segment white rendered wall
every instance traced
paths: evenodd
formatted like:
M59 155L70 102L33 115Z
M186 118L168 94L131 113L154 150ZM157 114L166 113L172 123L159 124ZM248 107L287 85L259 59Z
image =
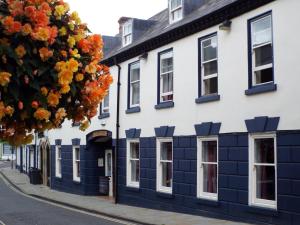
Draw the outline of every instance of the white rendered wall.
M137 60L137 57L120 64L122 68L121 75L120 136L125 138L125 130L132 128L142 128L141 137L154 136L154 128L165 125L176 126L174 135L195 135L194 125L204 122L222 122L221 133L238 132L246 132L245 119L251 119L258 116L280 117L279 130L289 130L300 129L300 105L298 101L300 94L300 61L299 57L300 51L299 38L300 16L299 12L300 6L300 0L279 0L233 19L231 32L219 31L218 26L213 27L150 52L147 60L142 60L140 64L141 70L140 85L141 113L125 114L127 103L128 64ZM274 75L278 90L273 92L250 96L245 96L245 91L248 87L248 73L247 20L253 18L272 9L274 49ZM214 32L218 32L218 59L219 73L218 77L220 101L201 104L196 104L194 99L198 97L198 39ZM153 107L157 104L157 53L171 47L173 48L174 60L174 108L157 110ZM62 139L64 144L71 144L71 138L81 138L81 143L85 145L85 135L93 130L104 129L112 131L115 139L117 75L117 67L115 66L110 69L115 79L110 92L110 117L103 120L94 117L91 127L85 132L80 132L78 128L71 128L71 123L65 123L63 128L49 134L52 145L55 139ZM101 125L105 122L105 126Z

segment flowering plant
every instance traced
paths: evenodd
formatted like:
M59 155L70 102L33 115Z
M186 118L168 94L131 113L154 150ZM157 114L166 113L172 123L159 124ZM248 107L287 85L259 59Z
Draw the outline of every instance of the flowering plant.
M88 126L91 118L97 114L97 109L100 102L105 96L112 80L108 67L101 65L103 43L100 35L91 35L86 25L82 23L76 12L70 13L68 4L61 0L0 0L0 123L2 127L0 131L0 139L6 141L15 146L32 142L33 138L32 131L39 132L60 127L66 118L81 124L80 129L85 130Z

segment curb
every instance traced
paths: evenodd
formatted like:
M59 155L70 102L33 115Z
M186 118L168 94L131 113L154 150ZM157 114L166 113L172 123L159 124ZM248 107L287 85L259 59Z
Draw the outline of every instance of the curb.
M89 213L95 214L98 215L103 216L114 219L121 220L126 222L139 224L142 225L156 225L154 224L142 222L134 219L131 219L116 215L113 215L95 210L88 209L78 206L63 202L62 202L45 197L33 194L29 194L24 191L16 185L0 170L0 173L3 178L12 186L20 192L25 195L29 196L46 201L53 203L71 208Z

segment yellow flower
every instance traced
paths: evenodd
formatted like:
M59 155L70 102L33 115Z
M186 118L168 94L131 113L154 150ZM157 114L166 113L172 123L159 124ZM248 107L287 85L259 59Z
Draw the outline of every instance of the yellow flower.
M47 41L50 37L50 33L48 28L40 27L39 27L36 32L31 35L37 40L43 41Z
M14 108L10 106L7 106L5 109L5 114L10 116L11 117L12 116L14 112Z
M89 126L90 125L88 120L86 120L82 122L79 129L82 131L85 131Z
M61 19L62 16L66 14L67 10L64 6L65 5L59 5L55 6L54 16L55 15L58 19Z
M83 80L84 79L84 75L82 73L78 73L75 77L75 80L78 81L78 82Z
M85 71L90 74L95 74L97 70L97 68L95 64L91 63L85 67Z
M76 41L74 37L70 36L69 37L67 41L69 45L70 48L73 48L76 43Z
M62 94L66 94L70 91L70 87L67 83L66 85L62 85L61 89L60 90L61 95Z
M77 12L76 11L72 12L72 13L70 17L73 21L75 21L76 24L80 24L81 22L81 21Z
M67 33L67 31L65 27L63 27L59 29L59 35L61 36L65 36Z
M43 108L39 108L35 111L34 116L37 120L47 120L45 121L49 120L50 116L51 116L51 112L50 112L47 110Z
M61 71L58 75L58 80L59 84L63 86L63 85L67 85L71 83L73 79L73 75L72 71L66 70Z
M55 66L55 69L58 71L62 71L66 69L66 62L62 61L58 62L57 62Z
M10 73L6 72L0 72L0 84L1 86L5 86L10 82L10 78L12 75Z
M73 49L75 50L70 50L71 55L75 58L80 58L81 57L79 53L78 54L78 49Z
M19 58L21 58L26 54L26 50L25 50L24 46L20 45L15 49L15 52Z
M68 22L69 29L72 31L74 31L75 25L74 24L70 22L69 24Z
M52 91L48 94L47 101L48 105L52 107L56 107L59 103L59 101L60 97L61 97L59 93L56 93Z
M55 115L55 119L58 121L61 121L65 116L66 118L67 113L66 115L66 110L63 108L59 108L56 113Z
M79 63L74 59L72 57L68 62L68 68L73 72L77 72L78 70Z
M48 89L46 87L42 87L41 90L41 92L43 96L47 96L48 92Z

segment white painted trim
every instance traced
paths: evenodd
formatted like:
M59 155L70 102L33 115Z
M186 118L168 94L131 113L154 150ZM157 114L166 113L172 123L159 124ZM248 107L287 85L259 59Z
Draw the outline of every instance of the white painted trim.
M173 167L174 163L173 162L173 157L174 153L173 148L173 138L157 138L156 143L156 182L156 189L158 192L169 193L167 194L172 194L173 182L173 175L174 177L173 171L174 173ZM171 142L172 144L172 174L171 187L166 187L162 186L161 182L162 176L162 172L160 156L161 154L160 144L164 142Z
M75 159L76 155L75 152L76 150L74 149L79 149L79 158L80 156L80 146L73 146L72 150L73 160L73 180L77 182L80 182L80 175L79 178L76 174L79 172L75 170L77 170L76 162L79 162L79 167L80 165L80 157L79 160L77 160Z
M130 155L131 151L130 147L131 143L140 143L139 139L127 139L126 160L127 160L126 167L126 179L127 183L126 183L128 187L130 187L139 188L140 184L141 183L137 182L131 181L131 159ZM139 157L140 155L140 147L139 149ZM140 160L140 156L138 160L139 162Z
M55 176L58 178L62 178L62 170L60 170L59 172L58 167L58 163L60 163L60 168L62 169L62 165L61 158L59 158L58 154L58 150L59 148L61 152L61 147L62 146L58 145L56 146L55 147Z
M249 194L249 200L248 204L251 206L255 206L274 209L277 209L277 145L276 134L274 133L264 133L258 134L249 134L249 188L248 186ZM254 163L255 151L255 147L254 143L255 139L262 139L264 138L273 138L274 140L274 164L273 164L275 168L275 201L259 199L256 198L256 176Z
M181 5L180 5L173 9L171 9L171 0L169 0L169 22L170 24L174 23L183 19L184 9L184 0L181 0ZM173 20L172 18L172 14L176 11L179 11L177 10L181 10L181 17L178 18Z
M197 140L197 198L206 199L216 201L218 200L218 183L219 173L218 175L219 169L219 154L218 137L216 136L211 136L207 137L198 137ZM215 163L210 163L212 164L216 164L217 166L217 193L211 193L203 192L203 180L202 153L202 142L205 141L216 141L217 143L217 162Z
M112 176L113 174L113 167L112 163L113 165L113 161L112 150L111 149L107 149L106 151L105 149L105 176ZM111 154L111 175L108 174L108 162L107 164L108 160L108 154Z

